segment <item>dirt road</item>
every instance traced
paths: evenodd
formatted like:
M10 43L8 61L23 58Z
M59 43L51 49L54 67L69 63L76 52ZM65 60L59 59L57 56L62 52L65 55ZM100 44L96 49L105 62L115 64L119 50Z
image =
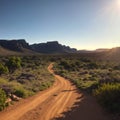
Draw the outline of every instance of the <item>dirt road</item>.
M97 104L94 104L94 101L89 101L86 103L82 104L86 97L83 97L83 95L77 91L76 87L74 85L64 78L58 75L55 75L53 71L52 70L52 64L50 64L48 68L48 69L54 76L56 80L56 81L52 87L33 96L27 99L23 100L22 100L14 105L9 107L5 110L1 112L0 113L0 120L50 120L56 118L56 119L67 120L91 120L107 120L107 119L103 113L102 114L101 110ZM68 115L66 116L64 118L64 115Z

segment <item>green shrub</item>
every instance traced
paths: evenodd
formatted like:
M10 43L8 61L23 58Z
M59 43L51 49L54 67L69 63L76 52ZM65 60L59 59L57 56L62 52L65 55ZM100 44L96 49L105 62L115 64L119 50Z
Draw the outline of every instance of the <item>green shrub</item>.
M6 98L7 100L5 92L1 89L0 90L0 110L3 110L5 108L6 104Z
M65 69L69 70L71 67L70 63L67 61L61 61L59 65L64 66Z
M120 112L120 84L104 84L101 86L93 92L96 97L102 106L106 108L108 110L112 112Z
M93 62L92 62L88 64L87 67L89 69L98 69L99 67L97 63Z
M12 73L13 72L16 70L16 69L21 67L21 61L20 57L11 57L10 59L9 57L8 63L7 61L6 65Z
M52 82L47 81L42 83L41 84L39 88L40 91L44 90L48 88L52 85Z
M15 90L14 94L19 97L24 98L25 98L34 94L32 91L27 90L23 88L19 88Z
M25 91L23 89L19 89L15 91L14 94L19 97L23 97L21 98L25 97Z
M10 72L9 71L7 67L2 65L0 62L0 75L3 74Z

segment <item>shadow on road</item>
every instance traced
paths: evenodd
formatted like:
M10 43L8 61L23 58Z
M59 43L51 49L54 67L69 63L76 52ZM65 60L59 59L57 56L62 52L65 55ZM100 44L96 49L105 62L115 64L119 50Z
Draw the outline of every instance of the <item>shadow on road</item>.
M76 89L72 89L74 90L63 90L60 92L67 92L76 91Z
M77 101L69 111L62 113L61 117L62 116L63 117L56 118L53 120L111 120L108 115L99 105L93 97L87 94L86 94L82 95L83 96L77 98Z

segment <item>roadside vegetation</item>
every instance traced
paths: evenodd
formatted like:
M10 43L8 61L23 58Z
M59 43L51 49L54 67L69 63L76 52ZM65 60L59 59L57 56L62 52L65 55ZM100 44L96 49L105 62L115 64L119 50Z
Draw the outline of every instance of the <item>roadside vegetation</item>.
M15 56L11 56L9 57L1 57L0 60L0 110L2 110L11 102L20 100L21 98L25 98L29 96L33 95L37 92L41 91L48 88L52 85L54 81L54 77L48 72L47 68L50 63L49 59L45 56L19 56L21 57Z
M36 92L41 91L49 87L53 84L54 80L53 76L47 71L47 69L48 65L52 62L54 62L54 71L58 74L66 78L71 81L82 91L84 91L90 94L95 97L102 106L108 111L112 113L120 113L120 63L117 59L117 63L116 61L102 59L98 59L98 57L94 56L91 55L90 57L86 55L80 56L78 54L74 55L70 54L72 55L51 55L31 56L27 56L13 57L15 56L9 57L1 57L0 60L0 95L4 96L2 101L2 97L0 97L0 109L2 110L7 105L6 101L8 101L8 97L9 98L16 101L22 98L26 98L27 97L35 94Z
M3 110L5 108L6 104L6 96L5 92L1 89L0 90L0 110Z
M55 64L54 69L56 72L58 74L66 78L71 81L81 90L85 91L90 94L95 96L100 104L108 111L112 113L120 113L120 64L119 62L102 60L92 59L88 57L82 57L69 56L62 58Z
M101 85L98 89L94 90L94 94L97 98L100 104L106 108L110 111L114 113L118 112L119 114L120 110L120 83L116 84L105 84Z

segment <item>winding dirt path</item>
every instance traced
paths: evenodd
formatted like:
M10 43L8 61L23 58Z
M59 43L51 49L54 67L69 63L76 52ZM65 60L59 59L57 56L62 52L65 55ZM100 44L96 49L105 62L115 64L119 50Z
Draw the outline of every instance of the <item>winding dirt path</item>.
M0 113L0 120L49 120L53 119L70 120L109 120L101 111L101 110L97 104L94 104L94 101L89 101L86 103L82 102L84 101L86 97L83 97L83 95L77 91L76 87L74 85L64 78L58 75L54 74L53 70L52 69L53 65L51 63L48 68L49 72L53 74L56 80L56 81L52 87L33 96L24 100L22 100L14 105L9 107L5 110L1 112ZM67 115L69 117L67 117L63 115ZM82 107L82 111L81 109Z

